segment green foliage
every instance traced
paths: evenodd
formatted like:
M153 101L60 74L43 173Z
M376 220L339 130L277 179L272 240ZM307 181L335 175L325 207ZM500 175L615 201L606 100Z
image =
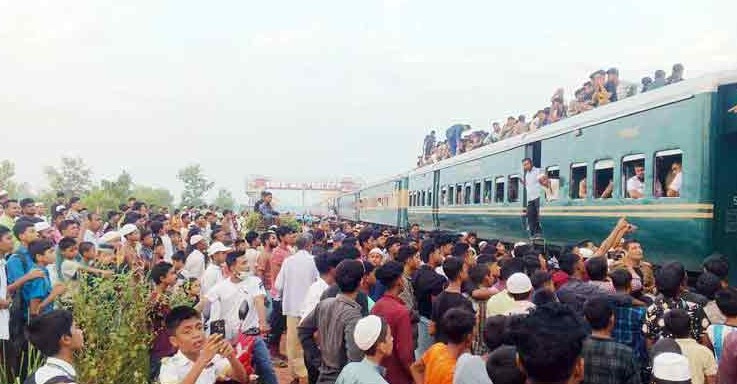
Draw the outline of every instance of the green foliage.
M236 206L236 202L231 192L224 188L219 188L217 196L213 202L214 205L221 208L221 209L225 209L234 210Z
M246 221L245 223L245 227L247 231L252 231L250 230L257 231L262 230L261 226L262 222L262 218L261 214L255 212L251 212L248 216Z
M214 182L210 182L204 174L199 164L192 164L178 171L177 178L184 183L184 189L181 196L181 204L189 206L196 206L203 205L205 194L214 187Z
M259 232L265 230L264 224L262 220L262 215L258 213L251 212L248 216L245 225L246 232L252 230ZM279 226L287 226L298 232L301 230L301 226L293 216L289 215L281 215L279 218Z
M169 207L173 206L174 197L168 189L163 188L159 188L141 185L136 185L133 190L132 195L136 197L139 201L143 201L152 206L162 207L164 206Z
M299 223L295 218L295 217L288 215L281 215L279 219L279 225L286 226L287 226L291 228L295 231L299 232L301 231L301 227Z
M80 284L73 297L73 311L76 324L83 330L85 338L85 348L77 358L76 366L78 370L79 383L91 384L96 383L116 383L143 384L148 382L149 368L149 347L152 340L151 334L148 330L148 313L150 298L150 286L139 282L129 274L122 274L109 279L91 278L91 284Z
M116 180L101 180L100 184L93 187L91 191L83 197L82 201L85 207L93 211L98 211L103 212L107 210L117 210L118 205L127 201L127 198L131 195L132 181L131 175L124 171L120 174Z
M52 166L48 166L43 170L47 177L50 188L54 191L63 191L69 196L80 196L89 191L91 187L92 183L91 177L92 171L84 162L81 157L61 157L61 165L57 168Z

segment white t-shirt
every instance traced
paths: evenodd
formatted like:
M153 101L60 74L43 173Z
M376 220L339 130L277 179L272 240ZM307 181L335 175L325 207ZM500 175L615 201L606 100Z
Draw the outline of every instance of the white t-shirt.
M682 172L678 172L674 177L669 186L668 185L668 189L673 190L680 193L682 185Z
M211 303L210 318L210 322L221 319L225 320L225 335L228 340L232 339L238 334L239 330L244 331L250 328L257 328L259 325L258 313L255 307L255 298L259 296L265 296L266 292L261 279L255 276L250 276L245 279L235 284L230 278L223 280L212 288L206 295L207 301ZM249 309L248 314L242 323L238 315L240 307L244 301L248 301Z
M173 244L170 237L167 235L162 235L161 238L165 251L164 260L167 262L171 263L171 259L174 253L174 249Z
M258 250L254 248L250 248L246 250L245 255L249 269L249 271L254 272L256 271L257 266L257 262L259 254Z
M98 239L94 232L88 229L86 229L83 236L83 241L88 242L90 242L96 245L97 245Z
M314 256L305 250L301 250L285 259L275 280L276 289L281 293L283 314L294 317L300 316L306 292L309 288L319 277L319 273L314 262Z
M640 180L637 176L633 176L627 180L627 185L626 185L628 194L629 193L634 190L640 193L640 194L644 194L644 189L645 185L643 181Z
M213 287L218 283L224 279L222 268L214 263L211 262L206 268L202 278L201 285L201 294L204 295Z
M48 357L44 365L43 365L30 376L36 384L44 384L51 379L55 377L62 376L76 380L76 372L74 367L66 361L52 357ZM73 381L69 384L73 384L77 381Z
M63 259L61 266L62 275L65 280L72 280L76 279L77 273L80 267L80 264L74 260Z
M183 270L186 271L186 276L193 278L201 279L203 275L205 267L205 255L199 250L195 249L187 256Z
M527 193L527 201L531 201L540 198L540 188L541 186L539 181L540 173L540 169L533 167L530 171L526 172L524 176L524 183Z
M194 362L190 360L179 351L174 356L162 359L159 377L160 384L180 384L193 367ZM196 381L196 384L214 384L219 377L223 377L230 369L230 364L228 360L219 355L215 356L202 372Z
M319 302L322 294L329 286L322 278L318 278L308 289L304 299L304 301L300 315L303 320L309 313L311 313Z
M9 340L9 308L0 309L0 340ZM4 258L0 258L0 297L4 300L9 300L7 289L7 280L6 269L5 267L7 262Z

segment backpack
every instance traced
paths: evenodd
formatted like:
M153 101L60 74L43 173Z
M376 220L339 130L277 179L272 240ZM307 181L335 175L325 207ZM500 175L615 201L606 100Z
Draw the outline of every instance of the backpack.
M26 323L26 314L27 308L24 308L23 303L22 290L18 290L13 296L12 303L9 312L9 333L14 344L20 348L25 344L26 340L24 332ZM24 255L16 254L16 256L21 260L24 275L30 271L30 267Z

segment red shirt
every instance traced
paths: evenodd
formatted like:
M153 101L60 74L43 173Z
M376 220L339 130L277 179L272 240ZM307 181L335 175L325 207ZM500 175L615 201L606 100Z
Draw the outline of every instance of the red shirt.
M285 259L291 254L289 249L286 247L279 246L273 250L272 256L270 260L270 293L273 298L279 297L279 293L276 289L275 285L275 281L280 271L282 265Z
M386 380L390 383L412 383L413 381L409 368L414 360L414 344L410 313L402 300L386 292L375 304L372 309L371 313L381 317L386 321L389 326L394 339L393 350L393 354L384 358L381 365L386 368Z

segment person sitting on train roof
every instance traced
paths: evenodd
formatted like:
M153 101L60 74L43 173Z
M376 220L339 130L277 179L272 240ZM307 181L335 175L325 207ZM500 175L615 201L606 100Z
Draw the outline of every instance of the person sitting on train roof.
M665 71L661 70L656 70L654 74L654 78L652 83L648 88L648 90L651 90L659 88L664 86L667 85L667 81L665 77L666 75Z
M644 197L645 175L645 170L643 164L638 164L634 166L635 175L629 178L626 185L627 191L630 198L637 199Z
M682 81L683 81L683 74L684 68L682 64L678 63L673 65L672 70L672 74L667 79L667 83L670 84L676 83Z

